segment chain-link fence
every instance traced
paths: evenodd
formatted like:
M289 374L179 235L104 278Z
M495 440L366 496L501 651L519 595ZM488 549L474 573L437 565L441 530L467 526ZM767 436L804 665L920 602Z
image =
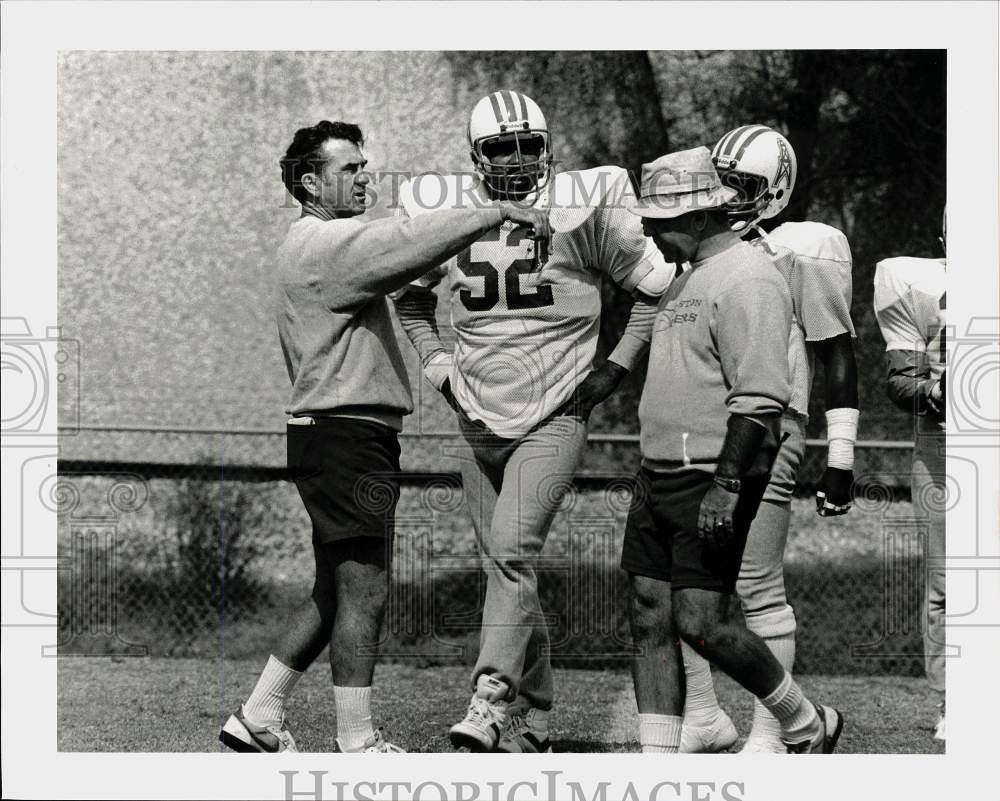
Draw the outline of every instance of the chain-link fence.
M242 655L265 654L283 626L286 609L307 597L313 569L308 517L281 467L216 460L182 464L147 461L99 462L63 459L49 501L58 512L60 557L59 608L60 654ZM905 443L864 443L858 448L856 508L846 517L820 520L812 509L811 489L822 473L824 450L813 442L801 472L800 497L795 498L786 561L788 593L799 620L797 670L806 673L921 673L922 526L912 512L907 489L910 453ZM596 435L582 470L565 496L539 565L542 600L551 622L551 651L557 665L623 667L631 650L625 611L627 589L617 564L629 505L635 438ZM409 471L405 475L395 520L394 573L382 650L384 657L428 664L471 662L475 657L484 587L470 521L456 473ZM404 451L430 446L424 439L404 442Z

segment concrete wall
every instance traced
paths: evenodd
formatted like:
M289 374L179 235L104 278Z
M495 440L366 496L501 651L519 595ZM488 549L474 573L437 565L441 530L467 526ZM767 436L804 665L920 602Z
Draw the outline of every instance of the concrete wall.
M270 308L273 252L299 208L285 195L277 162L297 128L324 118L357 121L366 132L371 169L448 170L467 168L463 121L475 97L456 88L448 64L436 53L190 53L66 53L61 59L59 73L59 313L64 335L81 342L80 421L84 423L175 424L201 426L281 426L288 384Z

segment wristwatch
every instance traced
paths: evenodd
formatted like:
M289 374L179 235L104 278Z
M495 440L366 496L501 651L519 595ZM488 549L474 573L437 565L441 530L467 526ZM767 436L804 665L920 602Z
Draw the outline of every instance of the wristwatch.
M741 480L737 478L730 478L714 475L713 478L716 485L729 492L738 494L741 490Z

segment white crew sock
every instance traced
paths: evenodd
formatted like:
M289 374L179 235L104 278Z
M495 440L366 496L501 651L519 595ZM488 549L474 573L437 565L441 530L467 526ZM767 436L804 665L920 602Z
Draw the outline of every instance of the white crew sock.
M644 713L639 713L639 735L642 753L678 753L680 744L683 721L682 717L678 716Z
M373 734L372 719L370 705L371 687L342 687L334 685L334 689L337 723L337 742L342 752L359 750Z
M748 739L752 740L765 739L781 739L781 726L777 719L766 708L759 699L755 698L752 728ZM776 637L762 637L768 647L785 670L790 674L794 664L795 648L795 638L794 633Z
M781 727L781 737L785 742L796 743L811 739L819 732L820 722L814 706L804 695L801 689L787 671L782 681L776 689L768 696L760 699L762 703L777 719Z
M260 726L280 725L284 717L285 702L302 674L286 666L271 654L249 698L243 706L243 714L252 722Z
M686 686L686 692L684 712L684 721L689 726L706 726L714 722L721 710L716 696L710 663L683 640L681 646Z

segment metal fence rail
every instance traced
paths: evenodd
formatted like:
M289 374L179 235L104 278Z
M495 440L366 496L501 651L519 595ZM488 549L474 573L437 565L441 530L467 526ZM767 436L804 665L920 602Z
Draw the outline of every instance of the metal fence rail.
M309 522L281 465L206 461L148 460L162 455L153 448L140 459L59 458L59 485L50 492L59 516L61 653L131 653L144 649L153 654L184 655L264 649L280 625L280 610L307 592L311 563L305 547ZM811 550L785 565L789 596L800 623L798 657L802 672L841 674L920 673L922 529L907 513L909 443L866 443L859 448L857 507L839 528L818 525L807 501L800 501L795 526ZM623 489L635 468L623 456L637 453L634 435L592 435L593 469L581 472L553 527L541 575L544 604L554 616L553 657L560 664L624 666L630 648L617 557L629 502ZM452 472L411 470L403 474L403 492L396 515L395 571L383 653L428 664L473 658L483 589L459 477ZM280 440L284 431L163 427L152 436L230 436ZM825 443L812 442L801 472L800 494L808 494L825 466ZM114 426L132 436L151 436L151 426ZM894 475L895 483L877 478Z
M216 436L283 436L287 433L284 428L251 427L200 427L147 424L99 424L89 423L59 428L60 433L80 431L104 432L178 434ZM858 440L854 446L859 449L911 450L914 445L913 441L897 440ZM603 443L638 444L640 439L638 434L592 433L588 435L588 442ZM404 431L399 436L404 439L449 436L438 434L431 435ZM806 442L807 447L826 447L826 439L808 438ZM456 433L450 436L457 437L461 435Z

